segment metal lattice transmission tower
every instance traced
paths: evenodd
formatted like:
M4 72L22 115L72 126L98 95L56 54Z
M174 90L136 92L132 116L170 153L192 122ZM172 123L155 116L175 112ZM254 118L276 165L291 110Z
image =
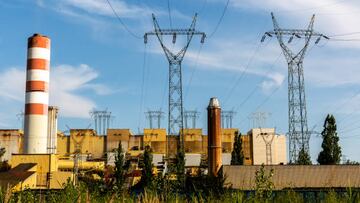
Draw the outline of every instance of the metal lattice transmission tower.
M199 117L200 113L196 110L187 110L185 111L184 112L185 128L186 129L190 128L189 127L189 123L191 123L191 128L195 129L196 127L196 119Z
M150 111L150 110L145 113L146 115L146 117L149 121L149 125L150 129L154 129L154 128L160 129L161 127L161 121L164 116L163 117L164 112L160 111L162 110ZM157 125L155 128L154 126L155 122Z
M272 113L264 112L253 112L249 117L250 120L252 120L253 128L259 128L266 127L266 123L267 119L271 114Z
M91 111L90 114L94 121L95 130L98 135L106 135L107 131L107 130L110 126L111 114L111 112L107 111L107 109L102 111L96 110Z
M221 114L221 124L223 129L227 128L229 128L227 129L232 128L233 119L235 114L236 114L236 112L232 110L228 111L222 111Z
M194 35L201 35L201 43L204 43L206 33L195 30L195 26L197 14L193 17L193 20L189 28L183 29L161 29L156 19L154 14L152 14L153 23L154 27L154 31L149 32L145 33L144 38L144 43L147 43L147 39L148 35L155 35L158 39L161 46L169 63L169 96L168 100L169 104L168 115L168 135L179 135L181 129L183 129L183 106L182 83L182 71L181 64L187 50ZM163 36L172 36L172 43L175 44L176 43L176 39L178 35L182 35L186 36L185 44L177 53L173 53L164 43ZM182 138L180 137L182 146L184 142Z
M309 154L309 141L311 132L308 130L306 105L305 88L303 68L303 61L310 42L314 37L318 37L315 43L318 43L321 38L329 39L328 37L313 30L315 15L313 15L307 28L308 29L284 29L280 27L273 14L271 13L274 30L265 33L261 40L263 42L266 36L270 37L274 35L276 36L288 64L288 105L289 133L288 131L289 139L289 144L290 162L295 163L297 159L298 153L302 148ZM304 39L304 45L297 51L291 50L284 42L285 37L288 38L287 43L291 43L295 37Z

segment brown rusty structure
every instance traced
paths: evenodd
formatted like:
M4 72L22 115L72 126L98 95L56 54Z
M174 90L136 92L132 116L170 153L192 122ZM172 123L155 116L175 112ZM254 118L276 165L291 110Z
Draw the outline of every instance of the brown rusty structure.
M221 122L221 110L218 99L216 98L211 98L209 103L208 110L208 169L209 167L208 173L211 175L217 176L217 174L222 165L222 155Z

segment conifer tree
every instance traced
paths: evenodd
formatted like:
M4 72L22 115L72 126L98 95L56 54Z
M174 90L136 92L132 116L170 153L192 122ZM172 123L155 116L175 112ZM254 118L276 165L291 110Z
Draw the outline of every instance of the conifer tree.
M302 165L312 165L311 158L310 160L310 155L306 152L304 148L302 148L299 153L298 156L297 163L295 164Z
M125 157L122 148L121 140L118 145L118 147L115 152L115 170L114 172L115 182L116 180L115 185L116 185L118 190L121 191L123 187L125 180L125 175L126 171L125 164Z
M151 186L153 182L152 167L153 167L152 162L153 158L151 153L152 151L150 146L146 146L144 151L143 158L143 167L141 180L143 188L147 187L151 187Z
M339 145L339 138L337 134L337 128L335 119L333 115L328 114L324 123L324 129L321 134L323 138L322 147L322 151L319 153L317 161L320 163L318 164L325 165L338 164L340 163L341 155L341 148Z
M231 154L231 165L243 165L244 163L244 156L242 148L242 144L241 135L240 133L238 134L236 134L234 138L233 150Z

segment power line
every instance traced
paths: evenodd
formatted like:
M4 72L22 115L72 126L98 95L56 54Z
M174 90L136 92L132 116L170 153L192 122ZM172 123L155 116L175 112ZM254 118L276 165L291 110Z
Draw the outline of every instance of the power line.
M140 132L142 113L143 109L144 97L144 93L145 77L146 62L147 56L147 47L145 43L144 48L143 62L142 67L142 78L141 89L140 106L139 117L138 121L139 121L138 125L138 129Z
M329 37L333 37L344 36L355 35L360 34L360 32L352 32L348 33L345 33L333 35L327 36Z
M253 112L255 112L259 110L264 104L268 102L271 97L279 90L282 85L282 84L280 85L271 92L272 93L268 95L256 108ZM248 118L251 114L251 113L249 114L242 120L239 122L241 123ZM287 78L286 76L285 80Z
M129 29L117 13L112 5L109 0L106 0L106 1L114 14L118 20L122 25L127 32L135 38L140 39L143 37L137 35Z
M184 99L186 101L187 96L192 82L192 80L198 66L198 62L200 54L201 50L202 52L203 44L201 44L196 56L195 63L195 65L191 73L190 78L188 84L186 88Z
M272 71L274 66L276 65L279 60L282 54L280 53L279 55L274 62L270 67L267 73L265 74L264 75L260 81L250 93L240 104L236 109L237 112L239 109L240 108L248 101L260 86L259 85L266 80L268 74Z
M261 44L260 42L256 47L256 48L248 61L247 65L246 65L241 74L236 80L235 84L231 87L229 92L226 97L224 101L224 105L226 104L232 95L235 89L238 85L241 80L244 76L246 71L247 71L250 66L250 65L258 52L259 52Z
M169 19L170 27L172 30L172 20L171 11L170 4L170 0L167 0L168 15Z
M217 31L220 25L221 24L227 10L230 2L230 0L227 0L226 4L221 15L219 20L216 25L214 30L211 33L208 38L212 38L212 37Z

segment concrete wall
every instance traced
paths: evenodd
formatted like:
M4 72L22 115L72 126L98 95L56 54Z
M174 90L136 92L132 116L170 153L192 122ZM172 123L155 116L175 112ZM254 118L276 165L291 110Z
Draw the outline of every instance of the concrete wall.
M7 129L3 130L0 130L0 148L5 148L5 153L3 157L2 157L0 161L9 160L11 159L11 155L14 153L15 154L22 153L22 141L23 133L21 130L11 129Z

